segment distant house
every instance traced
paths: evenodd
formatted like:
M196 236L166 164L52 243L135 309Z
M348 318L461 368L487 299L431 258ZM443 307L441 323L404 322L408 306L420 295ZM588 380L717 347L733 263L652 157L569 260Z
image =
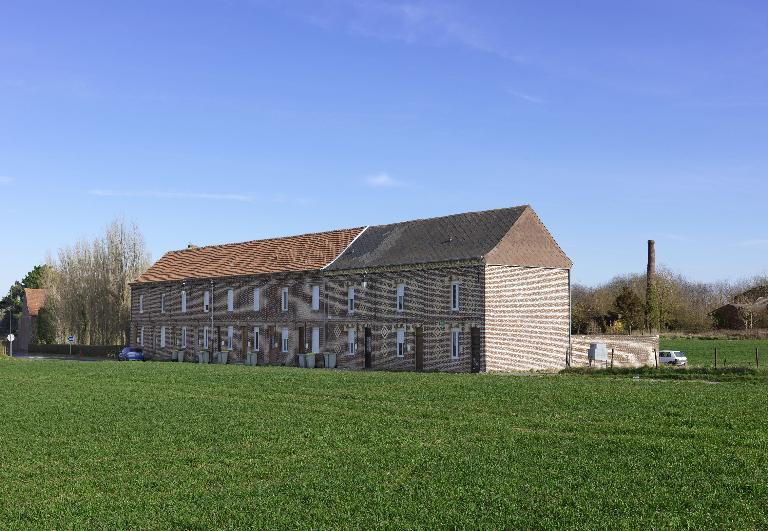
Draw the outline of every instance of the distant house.
M768 286L757 286L735 297L733 302L724 305L712 311L711 314L715 321L718 328L738 330L746 330L768 326Z
M229 359L237 363L254 354L260 364L296 365L296 355L308 352L338 354L337 367L352 369L413 370L466 372L562 368L570 342L569 309L571 263L529 205L511 208L233 244L191 248L167 253L132 285L131 344L142 347L147 358L169 359L180 350L187 360L200 351L229 351Z
M22 313L18 330L18 339L17 348L19 352L27 352L30 343L36 342L37 336L37 323L39 313L45 303L46 295L45 290L39 289L25 288L22 304Z

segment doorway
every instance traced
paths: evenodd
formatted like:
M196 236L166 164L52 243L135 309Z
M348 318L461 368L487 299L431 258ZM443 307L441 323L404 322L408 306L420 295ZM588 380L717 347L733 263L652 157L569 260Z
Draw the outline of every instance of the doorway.
M416 371L420 372L424 370L424 346L423 327L420 326L415 328L415 359Z
M365 350L365 355L364 368L368 369L372 368L372 331L370 327L366 327L364 334L365 340L364 344Z
M480 348L481 344L480 327L471 327L471 373L479 373L481 370L481 350Z

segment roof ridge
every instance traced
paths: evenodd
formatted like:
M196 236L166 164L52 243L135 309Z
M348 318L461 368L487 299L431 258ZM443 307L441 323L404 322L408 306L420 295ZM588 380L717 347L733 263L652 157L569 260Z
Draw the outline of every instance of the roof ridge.
M371 225L368 227L381 227L406 223L428 221L476 214L487 214L493 212L498 212L519 209L531 208L529 203L510 207L504 207L474 211L462 212L451 214L436 216L421 218L411 219L375 225Z
M358 230L364 230L367 226L343 228L322 231L309 232L300 234L280 236L227 243L202 246L197 246L190 248L167 251L165 254L184 253L204 250L243 245L252 243L273 241L277 240L281 240L311 236L314 236Z

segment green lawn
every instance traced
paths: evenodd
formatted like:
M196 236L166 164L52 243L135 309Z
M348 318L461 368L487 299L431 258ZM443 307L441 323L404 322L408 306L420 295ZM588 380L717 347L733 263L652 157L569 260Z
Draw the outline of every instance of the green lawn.
M560 527L693 527L768 528L768 444L766 384L750 382L717 383L641 380L625 377L402 374L162 363L62 362L0 360L0 528L43 528L400 527L419 528L440 526L481 528Z
M718 367L725 366L755 367L755 349L759 348L760 368L768 368L768 340L724 339L674 338L676 339L660 338L660 350L680 350L686 353L689 360L689 365L707 367L714 365L714 357L715 347L718 351Z

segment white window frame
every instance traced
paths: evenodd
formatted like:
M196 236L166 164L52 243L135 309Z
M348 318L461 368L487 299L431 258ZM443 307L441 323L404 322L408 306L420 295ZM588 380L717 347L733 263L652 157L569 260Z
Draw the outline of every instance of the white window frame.
M139 296L139 313L142 314L144 313L144 296L145 295L141 294Z
M228 288L227 291L227 311L229 312L233 312L234 310L234 289L232 288Z
M320 285L313 285L311 289L311 311L320 311Z
M255 352L259 352L260 348L260 331L259 327L254 327L253 330L253 340L252 351Z
M348 343L347 341L348 350L347 355L355 355L357 351L357 329L353 327L348 329Z
M288 296L289 292L288 291L288 287L283 287L281 290L281 311L283 312L287 312L289 307Z
M403 312L405 309L405 288L407 287L402 283L397 285L396 304L396 310L399 312Z
M145 327L141 325L140 330L139 343L141 347L144 347Z
M204 313L208 313L210 310L210 291L205 291L203 295L203 309Z
M181 330L181 348L186 349L187 347L187 328L185 325Z
M165 326L161 326L160 341L160 345L161 349L166 347L166 328Z
M319 353L320 349L320 327L313 327L312 329L311 344L311 348L313 353Z
M350 286L348 289L348 313L353 314L356 308L355 291L354 287Z
M253 310L256 311L260 311L261 291L259 287L257 287L253 289Z
M289 353L289 330L287 327L283 327L281 333L281 353Z
M459 304L460 290L460 285L459 281L451 281L451 311L458 311L460 306Z
M207 326L203 328L203 348L207 350L209 347L209 326L208 328Z
M187 294L186 290L182 290L181 293L181 312L186 314L187 310Z
M405 357L406 347L405 332L405 328L399 328L396 333L397 343L396 351L397 357Z
M160 309L160 313L165 313L165 301L166 295L165 293L161 293L161 300Z
M234 327L230 325L227 328L226 347L229 351L233 350L233 349Z
M459 359L461 352L461 328L452 328L451 331L450 341L451 343L451 359Z

